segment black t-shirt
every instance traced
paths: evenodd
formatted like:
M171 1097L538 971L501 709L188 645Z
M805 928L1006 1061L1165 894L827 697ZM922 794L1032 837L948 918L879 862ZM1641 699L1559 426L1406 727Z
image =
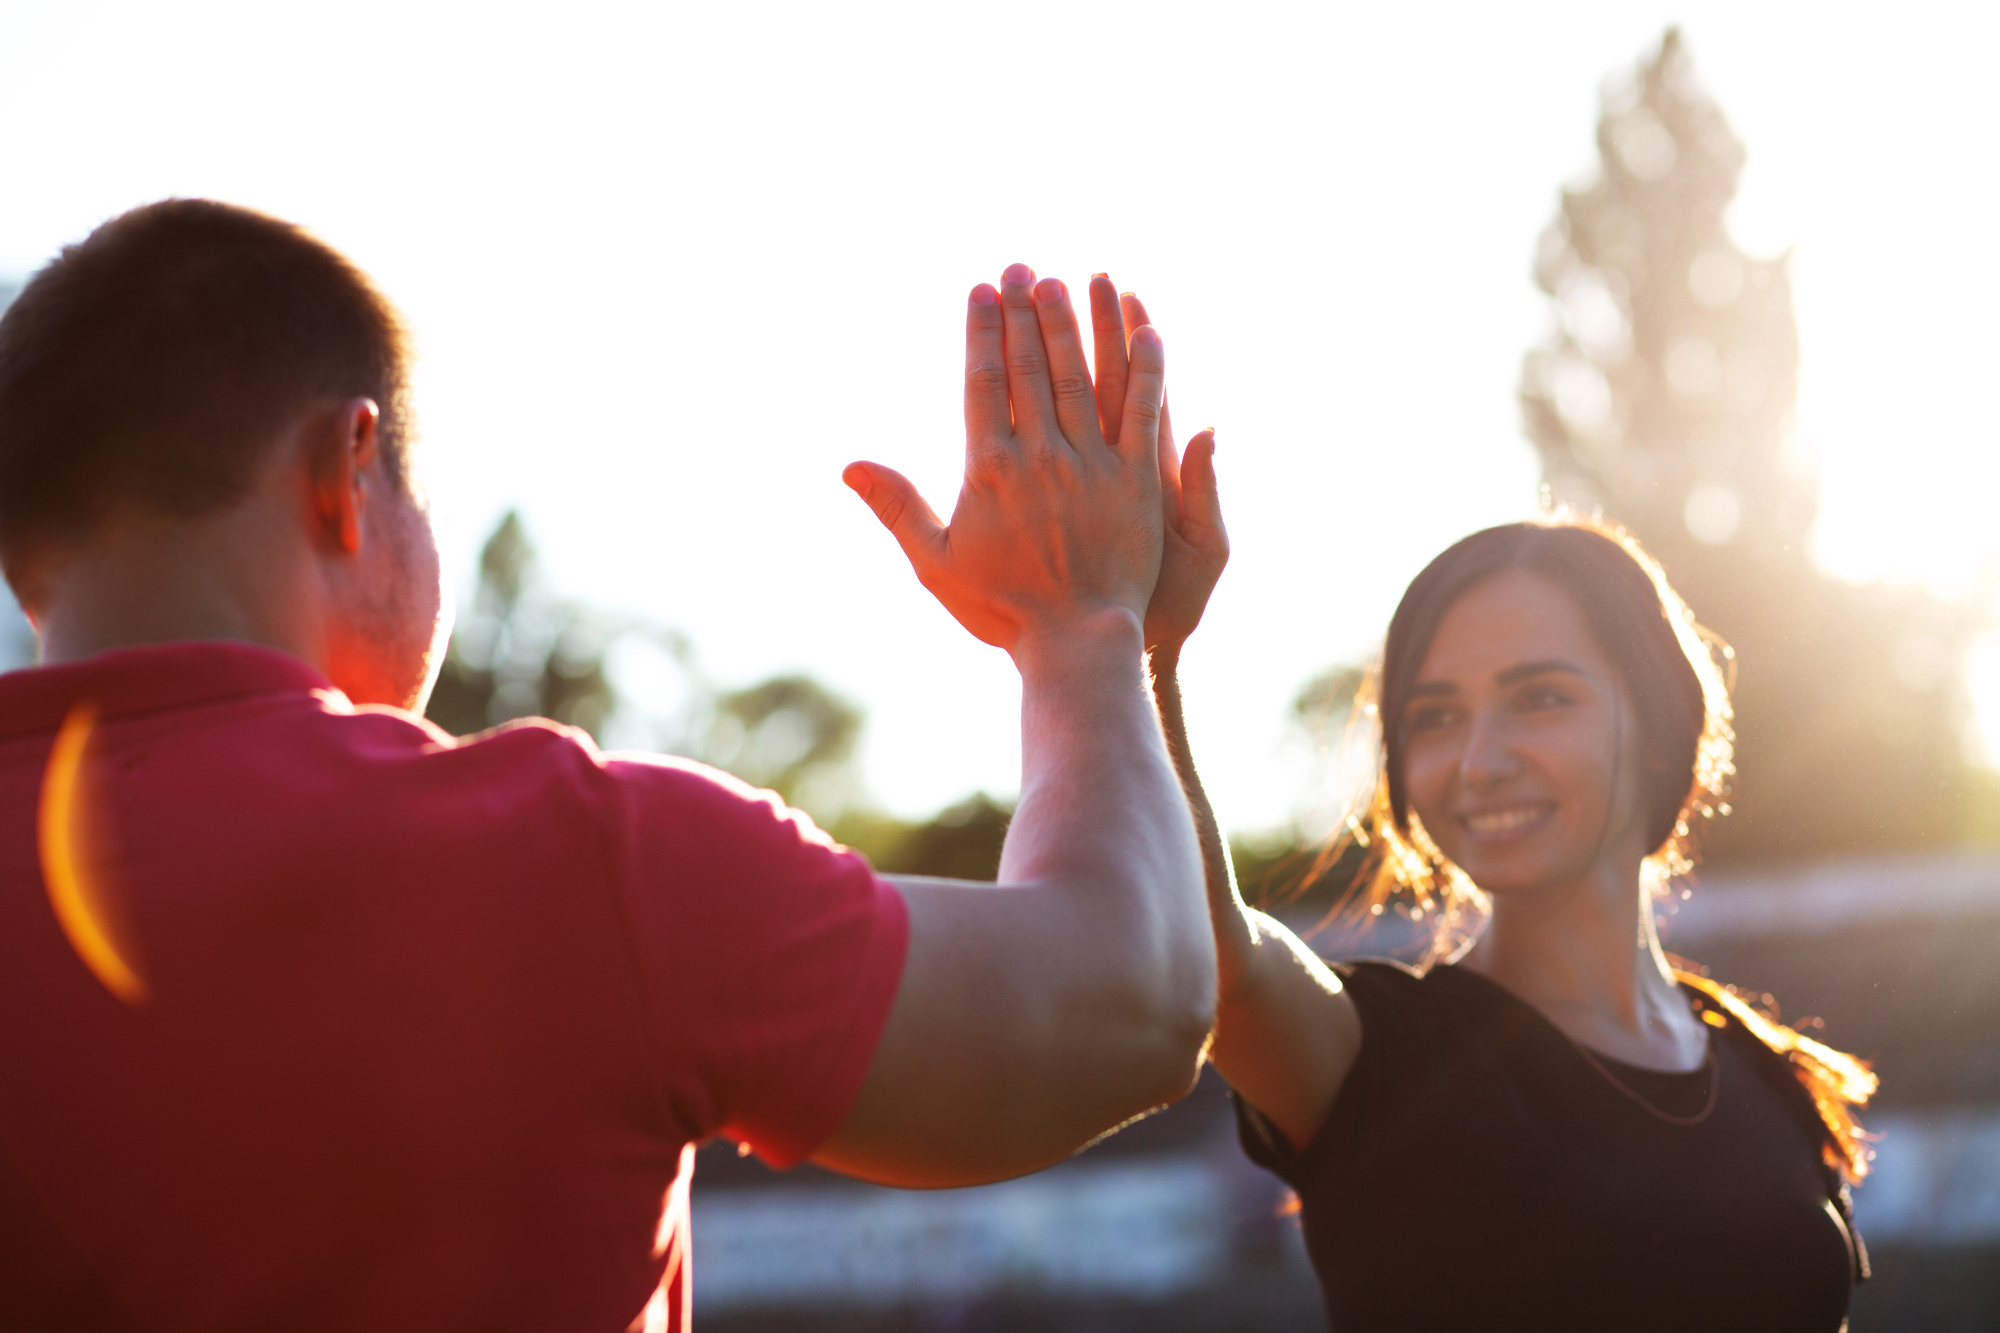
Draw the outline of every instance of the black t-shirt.
M1397 964L1369 962L1339 967L1362 1022L1362 1050L1314 1140L1297 1151L1253 1109L1239 1103L1243 1146L1297 1191L1307 1245L1336 1333L1481 1329L1681 1330L1834 1333L1842 1326L1856 1272L1846 1226L1831 1200L1809 1104L1785 1067L1733 1020L1711 1033L1718 1096L1712 1114L1694 1126L1663 1123L1610 1084L1538 1010L1475 972L1443 965L1420 977ZM1628 1087L1666 1114L1694 1116L1708 1101L1710 1068L1680 1075L1647 1071L1598 1057Z

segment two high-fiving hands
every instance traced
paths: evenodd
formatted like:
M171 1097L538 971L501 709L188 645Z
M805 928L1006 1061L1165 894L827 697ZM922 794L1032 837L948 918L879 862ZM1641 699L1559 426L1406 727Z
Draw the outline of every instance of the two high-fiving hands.
M1093 382L1066 289L1016 264L994 288L974 288L968 313L965 482L947 527L903 476L874 463L854 463L844 476L895 535L922 581L975 636L1008 649L1023 673L1023 787L1001 860L999 894L941 881L895 880L910 910L911 940L901 989L874 1064L847 1122L816 1159L838 1170L897 1185L970 1184L1044 1166L1136 1113L1185 1093L1205 1051L1235 1088L1299 1145L1319 1126L1360 1046L1359 1020L1337 977L1283 925L1246 907L1234 886L1225 843L1196 773L1182 713L1176 664L1230 553L1217 498L1210 431L1177 452L1165 409L1163 348L1141 304L1099 274L1089 288L1097 359Z
M1145 647L1178 646L1193 630L1229 554L1216 491L1211 430L1194 436L1183 455L1175 446L1165 402L1163 346L1136 296L1120 297L1104 274L1091 279L1090 294L1096 365L1094 382L1067 287L1017 264L1006 269L999 290L981 283L968 302L965 408L967 438L964 482L950 522L945 525L905 476L877 463L852 463L843 476L895 536L925 587L977 638L1018 654L1023 641L1060 633L1104 612L1126 611L1141 620Z
M1180 456L1165 422L1163 346L1141 307L1100 276L1090 285L1097 365L1094 382L1067 288L1016 264L995 288L977 286L968 300L965 479L948 526L901 475L876 463L853 463L844 476L895 536L921 580L974 636L1009 650L1022 676L1022 784L994 885L888 876L908 907L909 938L899 990L868 1075L842 1127L814 1156L824 1166L888 1184L934 1186L974 1184L1041 1168L1192 1087L1217 1009L1216 947L1204 887L1201 845L1141 659L1152 647L1156 670L1194 627L1227 554L1206 431Z

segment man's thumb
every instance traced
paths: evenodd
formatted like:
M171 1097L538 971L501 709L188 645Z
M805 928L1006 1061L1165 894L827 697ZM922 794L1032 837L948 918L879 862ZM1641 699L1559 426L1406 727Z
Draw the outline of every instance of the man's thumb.
M843 481L867 503L878 519L894 536L920 573L931 558L935 544L943 532L943 524L910 481L895 470L870 462L854 462L842 474Z

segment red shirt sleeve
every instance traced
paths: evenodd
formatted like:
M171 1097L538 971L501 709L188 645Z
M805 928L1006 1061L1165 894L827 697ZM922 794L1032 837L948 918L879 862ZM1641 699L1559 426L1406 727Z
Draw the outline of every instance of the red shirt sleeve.
M721 1134L748 1144L773 1166L793 1165L822 1144L843 1119L865 1076L900 981L909 928L904 900L859 855L833 842L802 813L724 774L685 760L613 755L604 766L615 791L613 866L630 921L664 1090L671 1109L695 1139Z

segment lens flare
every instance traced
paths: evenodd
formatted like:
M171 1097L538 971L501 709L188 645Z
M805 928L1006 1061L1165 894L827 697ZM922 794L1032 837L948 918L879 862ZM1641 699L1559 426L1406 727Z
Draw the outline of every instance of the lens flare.
M40 859L52 910L79 958L108 990L130 1006L144 1005L151 994L136 966L136 950L99 864L90 855L91 810L84 778L86 749L98 714L95 706L81 702L70 709L56 736L45 773L39 813Z

